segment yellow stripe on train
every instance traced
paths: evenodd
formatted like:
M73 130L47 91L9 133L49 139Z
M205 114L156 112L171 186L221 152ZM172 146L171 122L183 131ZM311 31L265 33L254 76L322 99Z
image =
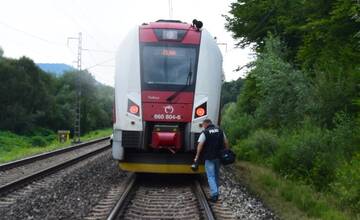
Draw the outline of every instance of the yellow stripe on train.
M204 165L199 165L199 169L195 172L192 170L190 165L186 164L161 164L141 163L137 163L119 162L119 166L122 170L134 172L156 173L171 173L176 174L174 173L183 174L196 174L203 173L205 172Z

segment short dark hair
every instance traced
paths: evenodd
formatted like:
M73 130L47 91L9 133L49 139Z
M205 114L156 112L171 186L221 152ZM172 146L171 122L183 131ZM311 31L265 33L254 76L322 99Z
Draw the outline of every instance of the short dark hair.
M208 124L212 124L212 121L210 119L206 119L202 122Z

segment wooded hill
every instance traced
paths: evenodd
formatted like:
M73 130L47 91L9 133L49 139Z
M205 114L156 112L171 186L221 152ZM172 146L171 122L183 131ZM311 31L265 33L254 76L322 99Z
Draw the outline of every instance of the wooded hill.
M18 134L31 134L38 131L43 131L49 129L56 132L58 130L72 130L74 122L74 113L76 89L76 77L80 77L81 81L81 120L82 134L95 129L112 127L112 110L114 91L112 87L101 84L94 79L89 72L84 71L80 72L68 72L58 77L56 77L43 71L30 59L26 57L22 57L19 59L11 59L0 56L0 130L4 130L14 132Z

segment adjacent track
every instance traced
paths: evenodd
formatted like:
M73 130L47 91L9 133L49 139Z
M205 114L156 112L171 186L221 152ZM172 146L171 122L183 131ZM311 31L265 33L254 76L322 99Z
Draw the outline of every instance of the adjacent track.
M41 178L70 166L78 162L109 149L111 147L108 141L109 137L83 143L74 146L38 155L27 158L9 163L0 165L0 195L5 195L33 181Z
M82 143L74 145L74 146L63 148L53 151L35 155L30 157L28 157L14 161L2 164L0 164L0 172L3 171L18 167L23 166L30 163L52 157L61 154L79 149L85 147L89 146L90 144L94 144L102 141L109 140L109 137L105 137Z
M186 181L179 184L167 183L162 182L162 180L155 184L139 180L134 174L127 183L125 188L120 198L108 216L107 220L124 219L201 219L214 220L215 217L210 205L207 200L204 192L198 180L193 179L190 181Z

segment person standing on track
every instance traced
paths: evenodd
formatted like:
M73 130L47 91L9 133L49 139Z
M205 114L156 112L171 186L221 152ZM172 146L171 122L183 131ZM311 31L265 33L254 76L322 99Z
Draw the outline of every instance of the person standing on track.
M210 119L205 119L202 124L204 129L200 136L198 140L197 151L194 161L197 164L201 153L205 162L205 170L207 175L208 183L210 188L211 196L210 200L213 202L217 201L219 197L219 175L220 163L221 151L226 148L230 148L228 142L224 132L218 127L214 125Z

